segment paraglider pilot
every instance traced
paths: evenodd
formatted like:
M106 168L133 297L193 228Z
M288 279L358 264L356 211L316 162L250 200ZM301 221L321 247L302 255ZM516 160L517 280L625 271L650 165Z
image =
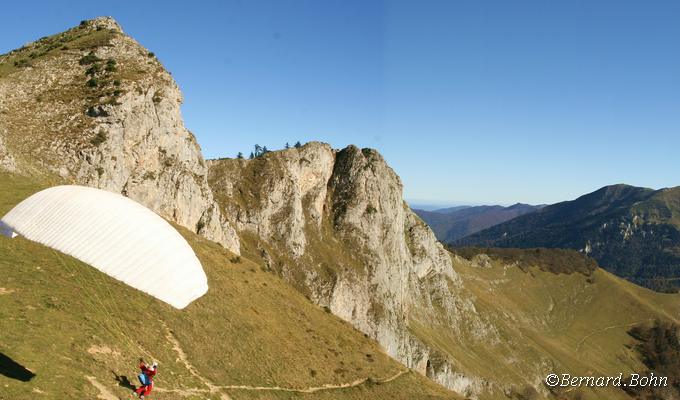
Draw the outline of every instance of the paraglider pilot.
M142 399L143 399L150 394L153 388L154 384L153 377L156 375L158 366L157 362L153 362L151 366L147 365L141 357L139 361L140 362L139 367L141 372L138 376L141 386L135 390L135 395Z

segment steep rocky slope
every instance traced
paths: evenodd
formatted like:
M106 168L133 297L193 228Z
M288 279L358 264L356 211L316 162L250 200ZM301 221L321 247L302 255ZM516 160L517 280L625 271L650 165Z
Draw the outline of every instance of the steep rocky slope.
M680 272L680 187L656 190L623 185L615 185L605 187L577 199L548 206L538 211L495 226L457 241L456 245L502 247L535 247L568 248L578 250L595 258L603 268L641 285L658 290L677 291Z
M222 244L233 251L239 252L238 237L215 205L206 180L207 169L194 136L184 127L180 112L181 94L173 79L156 58L133 39L123 33L119 25L112 18L97 18L65 32L33 42L0 57L0 167L27 175L42 175L48 173L60 176L63 180L122 193L142 203L167 218Z
M436 321L446 325L453 332L469 331L478 336L494 335L492 331L476 313L473 304L460 296L460 280L447 253L437 241L431 231L403 202L401 180L376 151L351 146L337 152L323 143L310 143L300 148L268 153L253 160L209 160L209 181L225 215L232 215L237 230L242 234L244 252L261 258L268 268L278 273L316 303L325 307L377 340L389 354L408 366L459 392L478 392L484 382L465 375L451 366L449 358L435 346L425 345L421 338L411 332L409 325L414 316L429 322Z

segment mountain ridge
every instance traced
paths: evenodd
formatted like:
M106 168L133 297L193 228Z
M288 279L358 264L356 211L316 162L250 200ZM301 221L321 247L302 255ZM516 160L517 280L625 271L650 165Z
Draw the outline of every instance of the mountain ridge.
M571 248L592 256L605 268L634 282L660 290L676 291L677 287L671 279L680 277L680 221L677 217L680 211L680 188L667 188L656 190L621 184L604 187L575 199L548 206L534 213L525 215L453 242L455 246Z
M430 226L439 240L445 243L449 243L482 230L525 214L533 212L543 207L541 204L536 206L527 204L517 203L509 206L491 205L456 207L430 211L415 209L413 211Z

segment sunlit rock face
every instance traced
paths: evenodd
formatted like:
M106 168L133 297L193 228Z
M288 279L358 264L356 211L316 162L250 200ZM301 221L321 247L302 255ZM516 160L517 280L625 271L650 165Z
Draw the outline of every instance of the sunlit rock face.
M268 153L252 160L226 159L209 161L209 181L224 215L229 215L239 233L252 238L249 245L270 269L274 270L314 301L378 341L389 355L450 388L472 393L478 392L484 384L481 380L464 375L436 350L427 345L408 328L411 322L446 324L455 333L463 323L469 329L477 329L480 335L492 334L477 316L473 304L459 296L461 283L448 254L437 241L432 232L404 203L402 182L377 151L351 146L338 151L323 143L312 142L301 147Z
M66 32L28 45L26 51L36 55L53 47L52 41L59 47L33 59L28 67L22 68L0 81L0 168L29 174L54 173L66 181L122 193L171 220L223 245L232 251L239 252L239 241L235 232L219 212L207 182L207 167L195 138L184 126L180 111L182 96L175 82L157 59L132 38L124 34L119 25L110 17L102 17L84 23Z

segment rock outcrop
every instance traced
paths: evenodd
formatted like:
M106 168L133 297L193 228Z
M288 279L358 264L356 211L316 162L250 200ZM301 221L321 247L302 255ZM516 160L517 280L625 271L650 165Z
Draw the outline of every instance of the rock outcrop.
M121 193L141 203L170 220L197 232L235 252L239 253L239 240L234 230L215 204L207 180L207 167L195 138L184 126L180 111L182 96L175 82L154 55L124 33L113 19L106 17L84 22L69 31L32 43L1 57L0 61L15 69L0 79L0 167L28 174L40 173L46 170L68 181Z
M311 299L378 341L391 356L448 387L463 392L478 393L485 383L481 380L464 374L435 346L429 344L411 329L412 325L436 323L453 332L465 331L483 337L493 336L494 332L476 313L473 303L460 296L461 283L448 254L437 241L432 232L403 202L401 180L376 150L348 147L337 152L325 144L313 142L299 148L269 153L252 160L209 160L209 181L224 214L232 216L235 226L245 239L244 246L263 259L264 263L291 283Z
M285 251L295 258L302 256L305 252L309 239L305 232L307 226L321 227L327 192L327 184L333 171L335 153L329 146L318 143L311 143L301 148L284 152L280 158L276 152L267 157L250 160L241 159L218 161L208 161L213 179L212 187L217 197L224 201L219 202L225 215L230 215L237 230L243 232L250 232L259 237L263 242L274 243L285 243Z
M12 155L10 154L5 145L4 140L2 135L0 135L0 168L12 172L16 172L16 163Z

